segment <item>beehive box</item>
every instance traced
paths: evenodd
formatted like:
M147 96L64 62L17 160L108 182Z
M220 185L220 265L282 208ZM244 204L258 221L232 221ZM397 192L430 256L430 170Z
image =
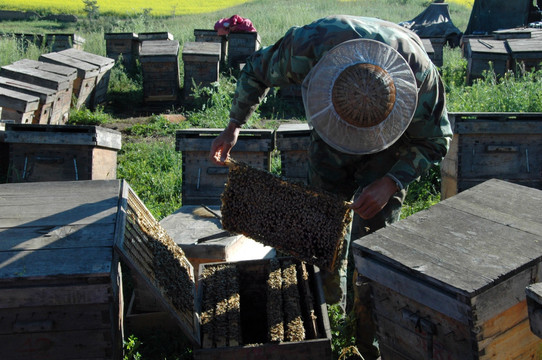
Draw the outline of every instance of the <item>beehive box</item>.
M273 248L261 244L240 234L229 233L223 230L219 217L221 216L219 206L209 206L210 212L200 205L183 205L179 210L161 220L160 223L165 230L183 250L186 256L195 269L196 281L198 277L199 265L203 263L220 262L229 262L269 258L275 256L276 252Z
M441 198L445 199L482 182L492 178L496 178L536 188L542 189L542 162L541 158L542 154L542 113L450 113L449 117L454 129L454 136L448 153L441 164Z
M512 61L512 69L515 70L519 66L528 71L540 69L540 64L542 61L542 40L539 36L535 38L515 39L507 39L506 44L510 50L510 54Z
M431 47L433 51L431 55L431 59L435 65L441 67L443 64L443 50L444 46L446 43L446 38L444 37L426 37L428 38L423 38L422 41L429 40ZM424 41L424 46L425 48L426 44ZM427 47L426 50L427 52Z
M171 40L147 40L142 42L141 50L139 55L143 76L143 89L144 101L148 102L165 101L176 101L178 97L179 89L179 42Z
M123 320L122 273L113 246L116 237L124 235L124 229L117 226L124 214L119 206L122 184L117 180L105 181L59 182L0 184L0 195L2 202L0 209L0 260L3 265L0 270L0 345L2 349L2 359L9 360L38 359L122 359Z
M47 125L40 125L6 124L5 141L10 147L10 171L8 179L11 182L62 181L71 180L100 180L116 178L117 154L121 147L121 134L117 131L97 126Z
M308 172L308 150L310 142L310 130L307 123L302 123L298 124L281 124L275 133L276 139L276 149L280 152L281 164L281 176L293 182L297 182L307 184Z
M0 87L29 95L39 97L39 104L34 114L32 123L45 124L50 124L52 113L53 115L55 105L59 106L57 102L56 91L53 89L31 84L26 82L7 78L0 76ZM60 113L58 110L56 113Z
M465 57L467 60L467 81L470 85L474 79L481 78L485 71L493 70L496 75L503 76L511 67L511 60L509 50L507 49L505 40L497 40L490 38L470 38L465 44Z
M85 62L87 62L99 68L99 72L96 78L96 85L92 96L91 107L93 109L107 101L107 93L110 76L110 71L115 64L113 59L73 48L69 48L58 52L59 54Z
M182 151L182 180L183 184L182 199L183 205L219 205L222 192L227 181L228 168L212 164L208 157L212 142L220 133L223 129L188 129L176 131L176 151ZM248 130L242 129L239 135L238 141L232 153L236 160L242 161L256 168L263 169L270 171L271 167L271 153L275 147L273 130L261 129Z
M221 48L220 57L222 63L227 59L228 41L226 35L218 35L217 31L215 30L199 29L195 29L194 32L195 42L212 42L221 44Z
M35 85L52 89L56 92L55 106L53 106L53 111L50 118L49 123L54 125L65 124L68 120L73 91L73 82L75 78L71 75L60 74L42 68L37 68L31 65L30 66L24 61L20 61L9 65L3 66L0 70L0 76L28 83Z
M113 58L116 62L122 56L122 62L126 69L131 71L135 69L136 65L136 60L139 54L140 46L141 44L138 35L134 33L107 33L103 36L106 41L106 54L108 58Z
M79 35L72 33L55 33L53 34L46 34L45 37L46 44L51 50L56 52L72 48L79 50L83 50L85 39Z
M422 38L422 43L424 47L424 49L430 58L435 64L436 66L435 59L435 50L432 44L430 39L426 38Z
M353 252L357 270L371 280L373 311L377 328L377 336L382 359L455 359L459 360L480 359L539 359L542 341L529 330L525 287L537 281L541 277L542 225L540 214L542 191L496 179L492 179L376 232L353 242Z
M259 34L256 32L231 32L228 36L228 65L231 67L236 67L240 66L245 63L247 57L249 56L261 47L261 40Z
M29 124L34 123L35 113L39 107L40 99L35 96L22 93L17 91L4 88L0 88L0 107L2 108L2 112L0 119L4 121L8 121L16 123Z
M219 65L221 58L221 44L213 42L185 42L183 46L182 55L182 59L184 66L184 86L183 84L185 99L191 95L194 84L199 87L206 87L219 80Z
M140 41L141 42L145 41L164 40L174 40L174 38L172 34L168 32L141 32L143 33L138 33L138 37Z
M542 338L542 283L538 282L527 286L525 290L526 294L529 319L529 323L531 331L537 336Z
M100 70L98 66L70 57L54 52L43 54L39 57L39 61L72 68L76 70L76 77L73 84L73 93L76 99L74 105L75 109L79 109L83 106L90 109L91 105L92 95L96 85L96 80L100 72Z

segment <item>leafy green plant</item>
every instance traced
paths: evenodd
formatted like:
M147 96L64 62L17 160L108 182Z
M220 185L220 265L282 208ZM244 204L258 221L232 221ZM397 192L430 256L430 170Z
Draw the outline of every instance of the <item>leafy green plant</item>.
M74 125L101 125L106 124L112 121L111 115L105 112L103 106L99 106L93 111L84 106L79 109L71 108L68 123Z
M333 356L334 359L339 359L344 350L355 346L355 329L353 320L347 315L345 315L340 306L338 304L334 305L328 305L328 313L330 324L332 338L331 344Z
M124 340L124 347L125 353L123 359L124 360L140 360L142 359L141 355L138 351L138 349L141 345L142 344L139 340L135 335L130 335L127 340Z
M187 122L175 123L169 121L165 116L161 115L152 115L146 124L139 123L132 126L127 129L126 133L130 135L135 136L150 138L155 137L174 136L176 131L180 129L185 128L189 125Z

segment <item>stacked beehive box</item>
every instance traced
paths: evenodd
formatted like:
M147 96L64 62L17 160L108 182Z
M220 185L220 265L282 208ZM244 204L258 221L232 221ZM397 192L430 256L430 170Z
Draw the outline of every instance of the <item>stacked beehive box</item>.
M90 109L92 97L96 84L96 80L100 72L100 68L96 65L71 57L55 52L51 53L43 54L39 57L40 61L52 64L64 66L76 69L77 73L77 76L74 81L73 86L73 93L76 99L74 106L77 110L84 106Z
M46 34L45 37L46 45L51 48L51 50L56 52L72 48L82 50L85 42L85 39L78 35L73 33L63 34L65 33L54 33L52 34Z
M290 181L307 184L308 176L308 151L310 140L310 130L307 123L302 123L298 124L284 124L279 126L275 133L276 139L276 149L280 152L281 164L281 176Z
M261 47L261 40L259 34L256 32L231 32L228 36L228 65L231 67L238 67L245 63L247 57L249 56Z
M12 64L4 66L0 69L0 76L16 80L51 89L55 91L56 95L55 105L49 119L49 124L63 124L67 121L71 104L71 99L73 91L73 84L76 74L76 70L64 67L54 67L53 65L40 62L33 62L29 60L22 60Z
M184 65L184 98L190 97L194 85L200 87L205 87L219 80L219 65L221 58L221 44L214 42L186 42L183 47L182 58Z
M106 33L104 37L106 41L106 51L107 57L114 59L116 61L122 57L122 62L126 69L133 71L136 66L136 60L139 54L141 44L139 40L138 34L132 33Z
M122 278L118 258L113 251L114 242L118 237L129 236L119 224L123 224L124 210L119 204L124 185L117 180L105 181L53 182L14 184L0 184L0 196L3 200L0 209L0 260L3 265L0 270L0 345L2 349L2 359L122 359L123 319Z
M39 107L40 100L37 96L26 94L5 88L0 88L0 106L2 109L2 120L9 122L21 123L26 124L35 122L35 114Z
M140 34L140 38L142 42L139 58L140 58L143 76L143 87L144 99L146 102L165 101L175 101L178 99L179 87L179 68L178 59L180 46L178 41L170 40L145 40L144 36Z
M61 181L72 180L93 180L116 179L117 152L121 147L121 134L116 131L96 126L44 125L6 124L4 140L9 146L10 172L7 177L9 182Z
M195 42L208 42L219 43L221 47L220 58L223 63L227 58L227 53L228 45L227 36L223 35L218 35L217 30L195 29L194 32Z
M540 357L541 340L530 331L525 287L540 280L540 256L542 249L542 222L540 216L541 190L493 179L476 186L354 242L352 247L358 273L370 278L373 301L372 307L377 328L378 340L382 358L405 359L430 359L441 358L462 360L473 359L534 359Z
M441 198L445 199L492 178L496 178L536 188L542 189L542 180L540 176L542 160L542 143L540 139L542 135L542 114L538 113L449 113L450 120L453 125L454 135L449 151L441 164Z

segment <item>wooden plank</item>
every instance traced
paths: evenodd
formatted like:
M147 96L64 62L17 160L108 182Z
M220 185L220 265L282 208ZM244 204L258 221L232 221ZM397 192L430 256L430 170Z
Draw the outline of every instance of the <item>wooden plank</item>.
M0 77L0 86L5 88L24 93L29 95L38 96L41 102L46 103L52 103L55 99L56 91L52 89L40 86L17 80L4 77Z
M20 226L8 228L0 228L0 235L2 239L0 243L0 251L15 250L38 250L44 248L50 249L59 248L71 248L95 246L98 247L113 245L114 231L114 226L104 226L104 224L84 224L74 225L66 224L68 225L48 226Z
M529 322L526 320L511 328L507 329L504 333L497 337L492 339L486 343L480 343L480 360L486 360L498 358L515 359L538 359L542 354L542 341L530 331Z
M36 69L41 70L64 77L71 81L75 80L77 76L77 69L70 66L66 66L60 65L39 61L27 59L23 59L15 62L11 65Z
M92 247L65 249L48 249L17 251L6 251L0 252L0 279L13 278L43 278L49 276L55 276L96 274L103 275L109 274L111 270L113 251L111 246L106 247Z
M61 65L71 67L77 69L77 76L84 79L87 78L96 77L99 73L99 67L95 65L80 60L75 58L66 56L55 52L43 54L39 56L39 61L57 65Z
M479 120L470 122L466 122L455 121L455 133L460 134L501 134L505 135L516 134L542 134L542 119L538 119L530 121L515 120L511 119L508 121L487 121Z
M32 84L49 88L59 91L69 89L71 85L70 80L65 77L41 70L18 66L12 64L4 66L0 69L0 75L17 80L28 82Z
M24 113L32 112L38 109L39 105L39 98L35 96L12 90L5 88L0 87L0 107L12 109L19 112Z
M76 59L82 61L87 62L100 68L100 73L103 73L111 69L114 65L114 60L110 58L98 55L73 48L69 48L58 52L59 54Z

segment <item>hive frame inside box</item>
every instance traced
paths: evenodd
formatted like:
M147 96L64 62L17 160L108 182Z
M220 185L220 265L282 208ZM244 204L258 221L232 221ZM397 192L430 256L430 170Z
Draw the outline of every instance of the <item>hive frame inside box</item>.
M542 342L529 331L525 287L540 279L540 241L542 230L538 209L542 194L539 190L494 179L485 182L412 216L353 242L353 251L359 273L372 279L373 307L382 357L398 359L431 359L440 357L455 360L502 358L534 358Z
M331 355L331 336L326 304L323 296L323 292L318 268L311 267L310 278L314 291L314 301L320 337L304 341L272 343L214 348L205 348L202 343L200 318L201 310L200 298L204 293L203 287L198 287L197 295L194 281L184 295L194 298L193 311L189 313L173 305L172 299L159 288L153 279L153 259L148 257L142 249L153 239L134 229L128 230L131 226L127 220L128 216L123 216L117 227L126 229L132 236L119 237L116 241L115 247L139 279L144 281L163 307L177 322L180 328L195 347L195 359L236 359L240 357L257 354L261 354L261 358L272 359L281 359L288 354L298 359L328 359ZM159 224L152 216L138 197L130 188L126 187L123 191L121 209L138 214L139 218L143 218L158 229L163 230ZM266 269L266 265L271 260L249 260L230 264L247 269L245 273L253 278ZM187 259L185 263L193 281L193 268ZM266 284L258 284L257 281L246 283L246 286L261 286ZM217 263L201 264L202 267L209 266L216 266ZM246 282L241 282L242 287Z
M182 152L182 174L183 186L182 201L183 205L221 205L220 197L227 181L228 167L213 165L208 157L212 142L224 129L187 129L176 132L176 151ZM271 170L271 153L275 147L273 130L261 129L242 129L239 135L237 143L231 155L238 160L260 169Z

